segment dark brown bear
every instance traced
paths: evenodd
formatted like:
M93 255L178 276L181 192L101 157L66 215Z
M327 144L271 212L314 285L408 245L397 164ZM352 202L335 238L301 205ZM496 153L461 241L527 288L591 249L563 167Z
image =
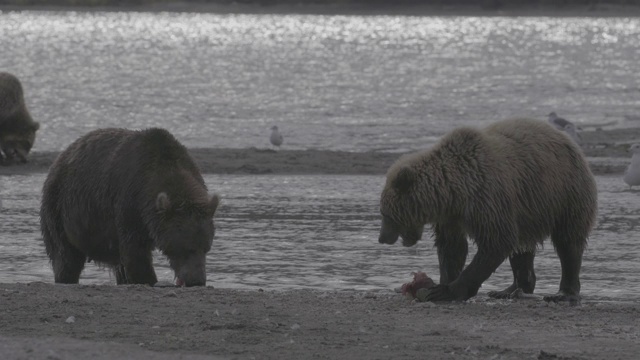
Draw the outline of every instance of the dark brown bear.
M0 72L0 163L6 165L11 164L17 160L23 163L27 161L27 156L35 140L35 134L39 127L39 123L33 121L25 105L22 85L18 79L13 75L5 72Z
M184 147L165 129L152 128L146 130L104 129L93 131L77 140L61 153L52 165L44 185L40 215L43 238L47 252L52 262L56 283L77 283L87 259L113 267L118 284L154 284L158 281L152 264L152 250L156 248L166 255L175 274L177 285L196 286L206 285L206 254L210 250L214 233L213 217L220 200L217 195L209 196L201 174Z
M427 290L426 301L465 300L475 296L480 287L505 259L509 258L514 277L514 283L503 291L489 293L494 297L508 297L519 288L525 293L533 293L535 286L534 259L536 248L549 236L561 262L562 274L558 293L544 298L548 301L564 301L575 303L580 301L580 272L583 252L590 232L595 223L597 208L597 191L595 181L581 150L572 140L543 121L531 119L512 119L499 122L480 130L469 128L457 129L446 135L431 149L405 156L390 167L381 197L382 224L379 242L393 245L401 235L404 246L412 246L421 238L425 223L433 225L440 269L440 284ZM474 241L478 250L472 261L465 267L468 250L467 236Z

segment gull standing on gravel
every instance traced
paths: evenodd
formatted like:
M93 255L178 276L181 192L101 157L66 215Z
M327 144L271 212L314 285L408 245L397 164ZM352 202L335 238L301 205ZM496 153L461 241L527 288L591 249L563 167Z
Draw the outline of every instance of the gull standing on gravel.
M270 140L271 144L277 147L279 147L283 142L283 137L280 133L277 126L272 126L271 129L272 131L270 136Z
M631 161L627 168L623 177L623 181L629 185L630 187L640 185L640 144L637 143L630 146L629 150L632 154Z
M551 124L559 130L564 131L566 125L571 124L573 124L571 122L563 118L557 116L556 112L552 112L548 114L548 122Z

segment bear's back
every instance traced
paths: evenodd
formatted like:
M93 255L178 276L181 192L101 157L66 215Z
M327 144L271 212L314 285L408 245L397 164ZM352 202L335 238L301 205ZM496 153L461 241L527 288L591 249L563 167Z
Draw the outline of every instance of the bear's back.
M174 161L191 162L185 147L176 140L174 136L165 129L157 128L152 128L141 130L133 130L118 128L104 128L92 131L79 138L61 153L57 161L64 164L76 163L76 165L85 167L94 165L101 168L115 168L110 170L126 168L129 163L137 166L143 164L148 166L152 163Z
M580 148L565 134L556 130L546 122L527 118L516 118L495 123L482 130L482 134L486 137L487 142L495 153L500 163L507 167L517 169L521 172L529 172L537 177L542 173L551 172L560 175L564 173L571 173L592 177L588 164Z
M566 141L568 137L562 132L555 129L551 125L544 121L526 118L513 118L493 123L482 130L483 133L489 136L504 136L508 138L516 140L527 146L534 146L554 144L558 146L562 146L573 143Z
M157 182L161 179L168 179L170 174L182 173L187 174L205 189L204 182L198 168L183 145L177 141L173 135L165 129L157 128L152 128L141 130L134 130L115 128L105 128L92 131L79 138L60 154L51 167L47 181L62 183L69 181L79 181L78 188L89 190L107 191L113 187L108 183L127 184L148 188L147 182ZM82 173L81 181L70 174Z
M483 132L497 153L497 169L503 182L502 186L511 190L511 200L521 205L513 207L522 233L534 235L539 232L548 234L557 219L573 215L582 224L576 224L576 231L585 232L584 236L593 225L597 209L597 190L594 177L580 148L567 136L543 121L531 119L510 119L488 126Z

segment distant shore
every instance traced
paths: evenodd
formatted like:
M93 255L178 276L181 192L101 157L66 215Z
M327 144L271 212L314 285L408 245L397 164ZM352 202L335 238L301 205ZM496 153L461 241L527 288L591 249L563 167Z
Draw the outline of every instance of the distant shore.
M203 173L208 174L331 174L356 175L384 175L388 169L402 154L376 151L360 152L335 151L311 149L307 150L263 149L253 147L240 149L224 148L193 148L188 151ZM617 174L624 172L630 157L628 150L630 144L640 141L640 128L603 129L581 131L582 147L594 174L598 175ZM46 173L60 152L54 151L33 151L29 156L29 163L9 166L0 166L0 175L28 174L33 173Z
M345 175L384 175L388 168L403 154L376 152L355 152L312 150L278 150L250 148L246 149L233 149L200 148L188 150L203 174L244 174L263 175L267 174L300 175L326 174ZM46 173L60 152L34 152L30 155L28 164L23 164L8 166L0 166L0 176L9 175ZM628 163L628 157L614 156L605 157L588 157L592 172L597 175L619 174L624 171ZM614 153L625 151L624 147L613 147L607 152ZM601 152L606 149L597 149Z
M203 173L208 174L253 174L257 175L266 174L384 174L389 166L401 155L399 154L374 152L363 152L359 153L339 151L307 150L280 150L249 148L243 149L198 148L189 150L190 154ZM29 156L29 163L7 166L0 166L0 175L5 175L39 173L46 173L60 152L32 152Z
M561 4L551 2L534 2L526 5L525 1L516 2L491 0L464 3L459 1L452 5L448 2L424 1L398 1L394 2L353 0L304 1L280 0L253 0L249 1L215 0L138 0L134 1L112 0L0 0L0 11L25 10L61 10L88 11L133 11L156 12L188 12L234 14L302 14L325 15L359 15L462 16L575 16L598 17L617 17L640 16L640 5L625 4L620 1L600 1L584 4L579 1L565 1Z

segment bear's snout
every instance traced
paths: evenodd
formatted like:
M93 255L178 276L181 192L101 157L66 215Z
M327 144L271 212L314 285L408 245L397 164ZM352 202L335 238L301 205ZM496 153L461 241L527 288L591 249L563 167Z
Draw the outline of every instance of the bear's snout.
M195 254L185 259L172 259L172 266L174 267L176 282L177 286L206 286L206 254L202 254Z
M393 244L397 241L400 234L396 229L395 224L390 220L385 217L383 217L379 238L379 243L388 244Z
M399 234L395 234L395 236L385 236L381 234L379 237L379 243L386 244L394 244L397 240L399 236Z
M382 226L380 229L380 235L378 238L378 242L381 244L387 244L391 245L396 243L400 234L390 226L386 225L384 220L383 222L382 220Z
M206 271L200 271L196 273L192 272L185 275L187 276L176 274L176 286L184 286L188 287L195 286L206 286Z

